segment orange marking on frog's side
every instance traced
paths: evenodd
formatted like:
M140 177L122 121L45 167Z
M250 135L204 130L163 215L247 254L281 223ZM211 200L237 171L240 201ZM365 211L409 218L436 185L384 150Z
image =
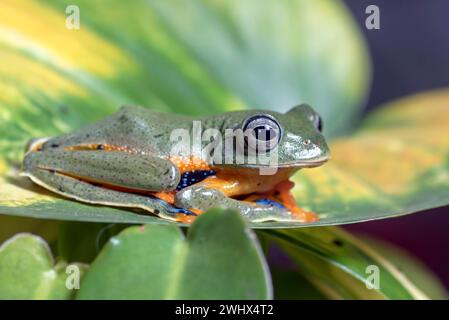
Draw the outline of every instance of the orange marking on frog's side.
M88 144L78 145L66 147L63 149L70 151L88 151L93 150L112 151L133 152L133 150L126 146L120 146L105 144L101 144L95 143L97 144Z
M174 204L175 191L171 191L173 192L162 192L150 193L154 196L170 204Z
M253 203L257 200L264 198L279 202L283 205L299 220L306 222L313 222L319 220L315 213L306 211L298 207L294 198L290 191L294 187L294 183L288 179L297 169L293 168L279 168L277 172L273 175L260 175L259 169L248 168L214 167L209 166L205 161L198 157L191 156L189 157L171 157L170 159L178 168L181 174L191 171L198 170L212 170L216 171L216 175L207 178L195 184L220 191L226 196L233 197L244 195L249 195L242 201ZM151 193L156 197L174 205L175 190L171 192L163 192ZM178 214L177 221L185 223L191 223L195 217L183 214ZM194 208L189 210L199 215L203 212Z
M195 156L184 157L178 156L173 156L168 159L179 169L180 174L191 171L198 170L210 170L210 168L206 162L199 157ZM176 190L169 192L160 192L150 193L154 196L170 204L174 204L174 198L177 191Z
M218 168L211 168L216 171L216 176L207 178L197 184L207 187L219 190L225 195L229 197L255 193L263 193L272 191L277 184L289 178L294 171L290 168L283 168L278 170L276 174L272 175L260 175L259 169L239 168L230 168L216 167Z
M198 170L209 170L211 169L209 165L200 157L196 156L180 157L182 156L174 156L169 158L169 160L177 166L181 174L182 174L186 172Z

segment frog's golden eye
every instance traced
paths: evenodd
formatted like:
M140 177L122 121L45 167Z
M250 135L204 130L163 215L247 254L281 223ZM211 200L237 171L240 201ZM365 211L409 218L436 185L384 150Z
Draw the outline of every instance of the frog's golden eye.
M282 135L282 131L281 127L275 118L271 116L267 115L256 115L249 118L244 122L243 126L243 130L245 134L246 142L247 146L256 151L261 152L267 152L275 148L278 144L280 140Z

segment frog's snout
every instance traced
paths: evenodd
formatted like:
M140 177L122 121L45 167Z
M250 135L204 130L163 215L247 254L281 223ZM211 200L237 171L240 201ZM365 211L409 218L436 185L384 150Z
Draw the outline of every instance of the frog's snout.
M33 152L41 150L44 143L48 141L50 138L48 137L44 137L46 138L33 138L29 140L27 144L25 149L25 153Z

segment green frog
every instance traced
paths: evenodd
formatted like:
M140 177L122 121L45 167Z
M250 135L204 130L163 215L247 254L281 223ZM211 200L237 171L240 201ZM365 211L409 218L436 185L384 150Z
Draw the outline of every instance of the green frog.
M23 174L42 187L66 197L85 203L142 209L163 218L189 224L200 214L212 207L222 207L236 210L252 222L275 221L296 221L309 222L318 220L317 215L299 208L290 191L294 184L288 179L301 168L320 166L329 159L329 150L322 132L322 122L320 116L309 105L301 104L284 113L265 110L249 110L228 112L216 115L199 117L162 113L138 106L125 106L111 116L73 132L56 137L33 139L29 142L23 162ZM184 139L183 135L191 138L187 143Z

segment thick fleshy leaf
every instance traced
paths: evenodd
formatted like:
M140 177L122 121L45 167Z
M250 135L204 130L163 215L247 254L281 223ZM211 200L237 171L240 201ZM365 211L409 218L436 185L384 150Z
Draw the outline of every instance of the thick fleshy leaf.
M129 225L115 224L91 223L72 221L61 221L59 227L59 232L57 241L58 257L68 261L76 261L90 264L97 255L110 238Z
M83 280L80 292L77 297L81 299L264 299L271 298L271 290L270 275L256 237L247 229L241 216L237 212L217 210L205 214L198 218L190 229L186 238L177 226L168 226L149 225L138 227L129 227L117 236L111 238L95 260Z
M426 273L416 265L413 269L400 269L395 260L388 260L378 252L337 227L322 227L320 228L303 228L292 230L263 230L262 235L267 236L276 242L298 265L301 275L311 281L319 290L329 298L356 299L429 299L435 297L422 290L420 281L415 282L415 276ZM428 275L426 279L431 279Z
M39 236L46 240L50 245L57 239L58 234L58 230L60 221L55 220L33 219L35 218L22 217L6 215L0 215L0 244L4 241L18 233L31 233Z
M47 244L42 238L29 234L21 233L4 242L0 247L0 299L69 299L74 296L75 291L67 288L66 283L68 275L66 272L67 263L60 261L55 265L52 255ZM86 265L72 264L78 267L79 274L80 279L86 269Z
M271 2L261 7L258 1L188 1L175 4L169 1L112 1L106 5L93 1L3 1L0 13L0 130L0 213L60 219L108 222L165 223L159 219L116 209L89 206L61 199L33 187L17 175L26 142L32 137L49 136L66 132L111 113L123 104L142 104L158 110L195 114L204 114L239 108L270 108L282 111L300 102L308 102L316 108L328 122L326 134L330 136L348 128L366 91L368 64L365 47L350 16L340 1L307 1ZM81 16L80 30L66 29L66 7L77 5Z

